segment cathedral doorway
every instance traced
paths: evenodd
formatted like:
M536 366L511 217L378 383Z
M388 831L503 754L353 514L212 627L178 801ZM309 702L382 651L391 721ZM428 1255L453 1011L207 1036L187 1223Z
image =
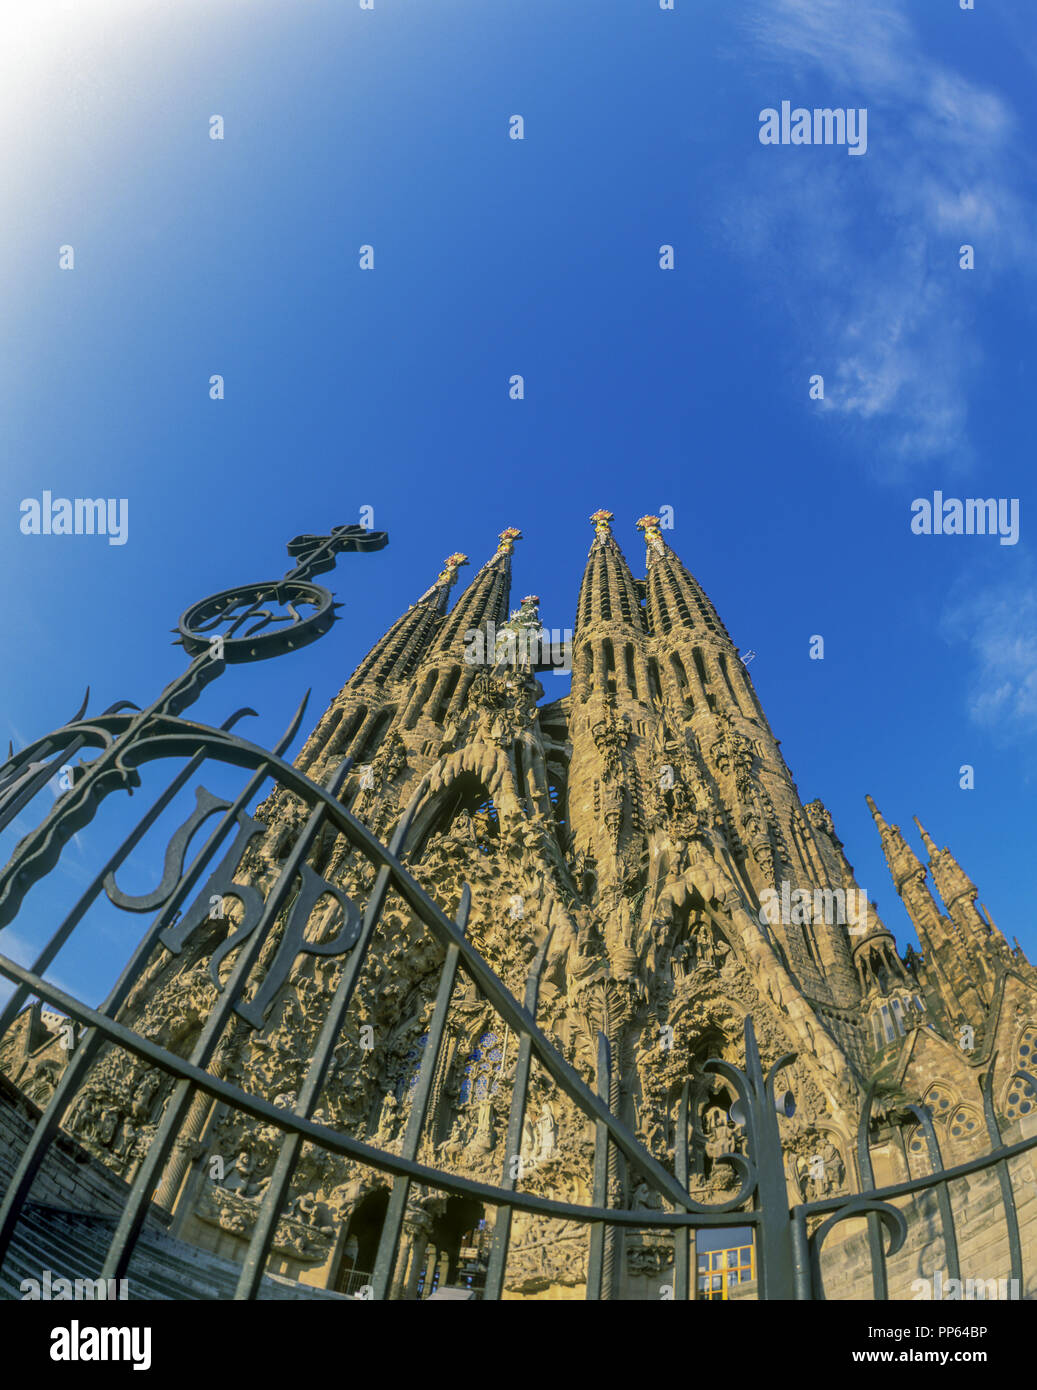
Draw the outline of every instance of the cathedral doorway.
M463 1287L480 1290L484 1284L492 1232L485 1219L483 1205L471 1198L452 1196L446 1202L442 1211L434 1220L429 1242L430 1257L419 1290L419 1297L427 1297L440 1286Z
M491 854L498 844L500 831L498 812L489 791L477 777L467 772L460 775L444 789L436 794L418 813L411 831L411 846L406 858L417 864L438 835L448 835L469 842L483 854Z
M351 1214L346 1230L337 1269L330 1287L337 1293L356 1294L361 1287L372 1283L375 1260L389 1201L388 1188L379 1187L364 1196Z

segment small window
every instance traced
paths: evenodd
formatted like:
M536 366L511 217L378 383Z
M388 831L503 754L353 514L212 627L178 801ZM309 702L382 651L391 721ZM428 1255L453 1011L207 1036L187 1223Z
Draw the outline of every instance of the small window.
M491 1031L481 1035L478 1044L468 1055L459 1092L459 1103L466 1104L473 1100L478 1102L499 1091L499 1070L502 1059L502 1053L497 1035Z
M398 1101L403 1099L417 1084L420 1073L422 1058L422 1050L427 1046L429 1038L427 1032L418 1039L416 1045L409 1050L404 1064L405 1070L396 1087L396 1097Z

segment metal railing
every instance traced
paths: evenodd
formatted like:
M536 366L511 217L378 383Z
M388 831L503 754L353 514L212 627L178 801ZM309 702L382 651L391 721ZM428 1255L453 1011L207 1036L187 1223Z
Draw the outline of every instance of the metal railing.
M538 990L550 939L543 940L528 972L523 1000L516 999L465 936L472 895L467 885L451 920L409 871L404 858L421 799L416 795L386 845L339 800L351 767L347 758L319 785L282 757L302 722L305 700L274 750L263 749L231 732L243 709L216 728L187 721L180 714L228 664L261 659L320 637L334 619L332 597L308 579L332 565L337 550L377 548L385 538L340 527L326 537L302 537L288 547L300 561L287 579L223 592L188 610L177 629L192 663L146 710L121 703L90 719L82 708L69 724L12 757L0 770L0 830L83 748L99 750L0 873L0 928L14 921L29 890L57 864L64 843L91 820L107 794L140 785L139 767L165 758L187 759L184 766L101 866L28 967L0 954L0 973L16 986L0 1017L0 1039L34 995L65 1014L85 1030L23 1152L0 1209L0 1262L8 1249L34 1181L62 1124L106 1049L114 1045L170 1078L171 1086L150 1143L131 1181L100 1277L123 1278L153 1197L170 1168L197 1098L206 1097L281 1133L281 1144L244 1253L235 1298L255 1299L305 1144L368 1166L392 1179L374 1269L348 1275L380 1299L402 1295L394 1280L409 1197L414 1185L480 1202L496 1211L482 1298L500 1299L505 1285L513 1212L584 1223L589 1229L586 1297L615 1297L615 1243L625 1231L671 1231L674 1240L673 1299L695 1298L690 1239L694 1230L749 1225L760 1299L821 1298L821 1247L835 1225L861 1215L868 1223L874 1297L888 1297L886 1259L904 1244L908 1223L892 1200L931 1188L936 1191L950 1272L958 1270L949 1182L991 1167L999 1178L1014 1277L1022 1278L1021 1247L1009 1160L1037 1145L1037 1138L1004 1147L993 1110L988 1069L984 1105L992 1153L945 1171L928 1111L915 1107L934 1171L927 1177L873 1189L868 1140L871 1098L861 1117L858 1153L863 1192L789 1207L777 1111L776 1078L795 1056L783 1056L764 1073L750 1017L745 1020L745 1070L715 1057L685 1083L678 1108L673 1171L667 1169L612 1111L613 1067L608 1038L599 1034L595 1085L590 1087L537 1024ZM397 895L443 949L438 985L399 1154L375 1147L313 1118L390 893ZM464 975L517 1039L500 1179L491 1184L418 1161L458 976ZM305 955L341 956L344 965L291 1109L245 1090L224 1074L220 1052L241 1029L262 1027L266 1009ZM187 1056L180 1056L119 1018L129 997L162 947L176 956L205 921L214 895L237 897L244 917L209 962L217 997ZM533 1061L595 1129L590 1203L571 1202L519 1189L510 1157L521 1152ZM155 915L104 1001L93 1008L47 979L48 968L102 892L121 909ZM115 887L115 873L204 763L243 768L245 783L230 802L198 788L196 809L170 840L162 882L153 893L132 899ZM716 1155L736 1173L738 1189L725 1201L704 1203L690 1196L691 1154L698 1151L703 1080L718 1076L739 1102L746 1151ZM233 878L252 839L268 829L247 811L268 781L300 799L307 817L266 894ZM327 830L377 870L363 910L310 864L312 849ZM617 1158L631 1164L660 1201L657 1209L615 1207L608 1200L610 1166ZM343 928L333 940L316 945L304 935L310 911L327 892L343 906ZM217 820L192 859L189 848L210 818ZM224 980L217 968L235 950L238 956ZM255 976L262 955L269 962L257 990Z

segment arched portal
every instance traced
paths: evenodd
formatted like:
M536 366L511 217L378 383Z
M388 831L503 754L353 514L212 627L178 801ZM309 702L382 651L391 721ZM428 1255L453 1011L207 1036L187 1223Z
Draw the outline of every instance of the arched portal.
M344 1236L337 1268L330 1286L336 1293L356 1294L361 1287L373 1283L373 1270L388 1205L389 1193L386 1187L378 1187L365 1195L352 1212Z
M477 776L470 772L463 772L437 793L419 810L411 831L411 846L406 857L413 863L419 863L431 838L440 833L459 832L484 854L492 853L496 846L500 830L498 812L489 791Z
M471 1198L451 1196L447 1201L442 1212L434 1220L429 1241L429 1254L419 1296L427 1297L437 1288L443 1286L464 1287L479 1291L484 1284L492 1232L485 1219L483 1205Z

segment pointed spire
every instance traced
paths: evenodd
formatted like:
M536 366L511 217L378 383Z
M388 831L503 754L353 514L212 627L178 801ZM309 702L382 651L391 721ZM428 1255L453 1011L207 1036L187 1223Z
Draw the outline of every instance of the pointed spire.
M579 632L595 622L628 624L640 633L644 631L639 589L621 549L613 536L611 528L614 513L600 508L589 517L595 527L595 537L589 551L578 602L575 631Z
M507 621L511 574L511 561L515 541L522 538L522 532L518 528L508 527L499 534L497 550L477 573L460 597L442 627L433 645L433 653L445 654L456 650L459 655L466 639L464 635L492 621L496 629Z
M444 559L444 567L431 587L417 600L418 604L433 602L440 617L445 613L450 589L457 581L459 567L469 565L469 557L461 552L453 552Z
M935 844L922 824L916 815L913 819L927 850L931 860L939 852Z
M647 514L639 519L636 524L643 532L648 552L648 558L649 564L653 556L663 556L665 552L665 546L660 529L661 525L661 518L653 514Z
M664 636L675 630L688 629L698 638L716 637L731 646L731 639L714 606L698 582L663 538L660 517L650 514L639 518L637 525L643 532L646 544L648 615L650 631L657 636Z
M996 972L995 958L1006 959L1009 953L1008 943L1000 931L977 907L978 888L968 877L948 848L938 849L916 816L915 821L929 854L929 870L936 888L960 934L977 972L992 985Z
M605 509L599 509L588 518L595 524L595 539L592 545L592 554L594 546L604 546L610 542L614 542L611 530L611 524L614 519L614 513Z
M866 799L880 833L883 851L896 888L919 935L932 981L940 994L949 1017L954 1018L961 1012L978 1027L982 1024L989 996L987 972L971 950L969 938L954 915L945 915L940 909L927 882L927 871L901 833L899 826L887 824L869 795Z
M866 800L878 829L884 854L898 892L903 897L903 889L909 882L914 881L923 886L926 875L924 867L904 838L898 825L888 825L869 794Z
M446 611L450 589L457 580L459 567L468 564L468 557L460 552L454 552L444 559L444 567L433 583L372 648L351 677L350 684L356 685L366 681L381 683L405 679L417 666Z
M929 856L929 869L936 887L952 915L956 917L954 909L960 900L969 900L974 918L980 920L974 904L978 889L969 880L948 848L940 850L928 834L918 818L914 816L915 823L921 835Z

